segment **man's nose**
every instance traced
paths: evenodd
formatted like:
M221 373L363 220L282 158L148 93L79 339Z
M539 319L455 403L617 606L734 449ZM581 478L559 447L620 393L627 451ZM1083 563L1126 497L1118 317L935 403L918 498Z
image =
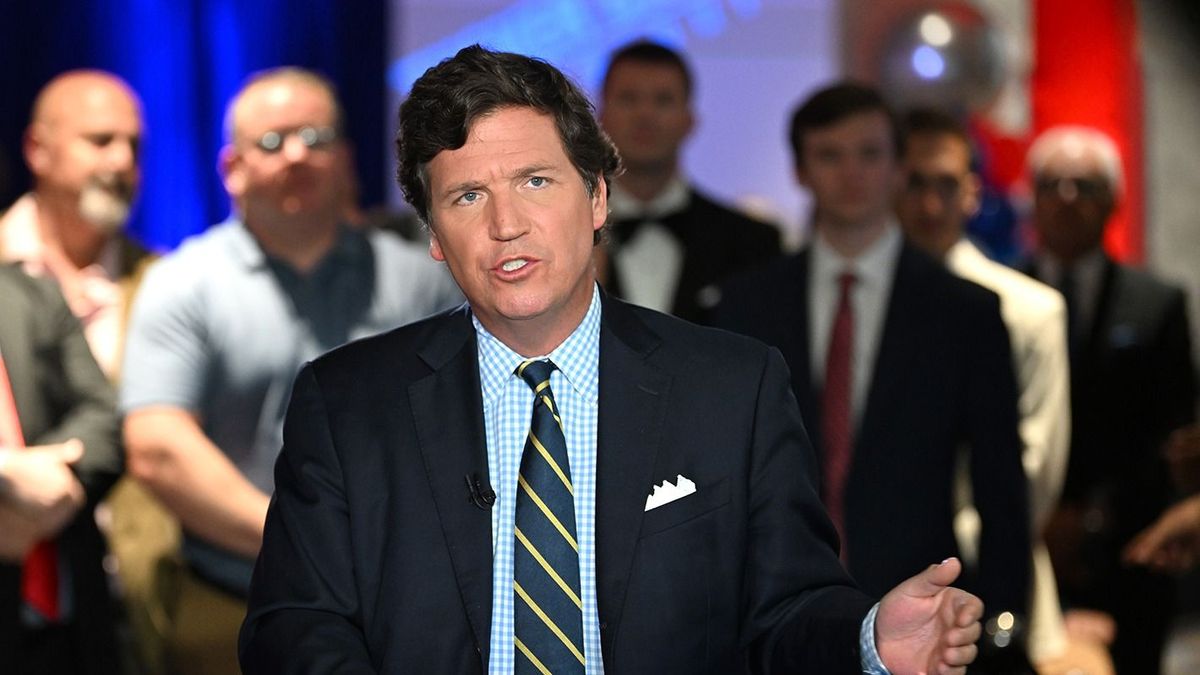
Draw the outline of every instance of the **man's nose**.
M137 140L129 138L116 138L108 144L105 150L107 168L114 172L127 172L135 169L137 165Z
M528 228L524 218L515 199L501 192L492 195L489 201L489 227L492 238L499 241L507 241L515 239L525 233Z
M289 162L296 163L304 161L312 151L310 147L300 138L299 134L292 133L285 136L283 141L282 152L284 156Z

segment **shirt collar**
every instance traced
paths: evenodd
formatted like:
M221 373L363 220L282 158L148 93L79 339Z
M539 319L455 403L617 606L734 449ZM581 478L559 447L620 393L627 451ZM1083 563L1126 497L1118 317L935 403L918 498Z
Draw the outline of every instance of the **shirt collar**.
M38 223L37 202L36 195L31 192L18 198L0 220L0 258L23 263L27 271L39 276L48 265L48 250L43 233ZM109 238L102 248L96 262L75 272L81 276L114 282L120 277L121 265L121 234ZM69 274L70 270L58 269L58 274Z
M651 220L658 219L684 210L690 203L690 191L686 182L677 173L670 180L661 192L650 200L645 202L639 200L614 181L610 185L608 204L612 221L641 218Z
M350 264L356 264L365 260L371 251L365 237L361 232L339 224L337 237L333 246L313 268L315 274L334 259ZM222 224L230 227L232 252L235 258L250 270L265 267L272 258L266 253L244 222L238 219L231 219Z
M1038 277L1046 283L1056 286L1060 284L1063 273L1066 266L1061 260L1048 251L1043 250L1036 258L1036 268ZM1081 256L1070 266L1075 275L1076 280L1082 277L1099 277L1105 258L1102 248L1098 247Z
M845 258L830 245L818 231L813 243L813 269L819 279L829 278L834 279L844 272L852 272L856 278L856 283L881 286L886 284L892 273L901 248L903 239L898 226L894 220L890 220L879 237L855 258Z
M591 303L581 322L565 340L548 354L534 358L551 360L580 397L592 404L598 403L598 376L600 319L602 308L598 286L594 285ZM514 371L521 362L526 360L490 333L472 312L472 322L476 331L482 393L484 405L490 407L499 397L508 379L516 376Z
M991 260L966 236L962 237L949 248L944 257L945 264L952 270L958 270L976 265L983 260Z

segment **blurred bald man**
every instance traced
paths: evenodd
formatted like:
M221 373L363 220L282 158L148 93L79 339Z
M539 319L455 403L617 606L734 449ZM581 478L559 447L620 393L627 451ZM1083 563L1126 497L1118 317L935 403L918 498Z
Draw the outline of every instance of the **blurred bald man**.
M1102 626L1097 610L1116 621L1112 654L1118 673L1158 674L1165 635L1171 616L1172 580L1120 564L1120 549L1166 507L1172 490L1162 449L1169 433L1194 419L1196 387L1183 291L1139 270L1116 263L1102 249L1103 233L1123 193L1121 158L1114 142L1096 129L1072 126L1049 129L1032 144L1027 159L1035 197L1033 220L1041 246L1027 270L1042 281L1058 288L1066 298L1071 378L1071 448L1060 505L1049 521L1046 534L1063 602L1067 611L1067 629Z
M51 277L58 283L73 313L82 320L89 346L107 376L115 380L120 362L124 312L134 277L147 253L122 231L129 217L140 179L139 150L143 129L140 102L131 88L119 78L103 71L81 70L64 73L47 84L37 97L24 141L24 155L34 179L33 190L19 199L0 220L0 258L21 262L32 275Z
M143 133L141 102L130 86L116 75L98 70L74 70L55 77L37 95L22 149L33 178L33 190L18 199L0 219L0 260L20 263L27 273L56 281L73 314L81 321L89 349L109 381L117 381L124 340L125 320L139 278L153 257L124 231L140 184L139 150ZM151 615L162 611L152 577L160 559L178 549L178 524L134 481L122 480L114 487L101 513L109 543L116 557L128 612L137 636L139 656L151 664L159 647Z
M116 379L122 344L124 312L137 272L148 255L123 233L139 182L138 149L143 129L139 99L122 79L98 70L69 71L51 80L37 96L22 150L33 177L33 191L19 198L0 220L0 260L20 263L26 272L52 280L65 297L70 310L82 323L87 346L109 380ZM103 550L90 510L104 496L121 466L115 434L110 442L106 481L95 483L80 511L78 529L89 534L87 548L69 547L67 558L86 553L97 574L84 576L60 561L59 568L72 570L59 595L65 618L38 629L36 642L25 646L41 656L17 669L23 672L57 672L78 667L78 672L113 672L116 667L111 628L113 617L100 562ZM52 358L19 364L35 382L56 383L63 372ZM62 459L60 467L43 467L41 473L28 476L32 484L49 484L56 471L72 471L83 480L90 475ZM106 414L116 423L112 394L95 402L96 414ZM138 519L153 515L153 506L136 499ZM50 394L49 410L60 409L62 404ZM88 622L104 624L105 629L79 628ZM90 357L73 354L77 364ZM103 448L88 448L87 453L100 452ZM91 367L104 385L100 371Z
M130 473L161 499L182 522L184 567L176 597L166 656L171 673L237 673L236 637L245 612L245 595L261 541L267 505L273 489L273 467L282 443L283 416L294 376L303 363L347 341L403 325L463 301L446 269L429 258L424 248L387 233L349 228L344 221L351 150L342 133L342 111L331 82L313 72L285 66L250 77L228 107L219 168L235 209L232 218L189 240L151 267L133 308L120 395Z

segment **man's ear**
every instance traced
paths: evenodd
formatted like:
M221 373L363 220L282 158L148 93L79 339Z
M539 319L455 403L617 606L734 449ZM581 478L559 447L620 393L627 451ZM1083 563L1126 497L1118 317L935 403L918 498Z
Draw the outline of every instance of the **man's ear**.
M800 163L795 163L793 166L793 174L798 184L805 188L809 188L808 174Z
M608 189L607 183L603 175L597 175L597 183L591 198L592 202L593 231L597 231L603 227L608 217L607 195Z
M48 171L51 163L50 150L44 140L48 132L41 123L34 123L27 128L23 137L22 149L27 165L34 176L42 176Z
M428 226L429 238L429 249L431 257L435 260L441 262L445 262L446 259L438 237L431 224Z
M686 113L687 120L683 138L686 139L692 135L695 132L699 125L699 119L689 103Z
M240 154L232 144L226 144L219 153L217 169L226 190L229 195L236 200L244 194L246 181L244 163Z
M962 210L965 215L969 217L975 216L981 206L982 194L982 182L980 176L973 171L966 173L962 196Z

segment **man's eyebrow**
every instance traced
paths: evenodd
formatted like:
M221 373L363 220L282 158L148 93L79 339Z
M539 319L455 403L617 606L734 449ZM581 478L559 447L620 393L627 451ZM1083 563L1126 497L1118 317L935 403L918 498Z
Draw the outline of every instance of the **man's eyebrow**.
M483 187L483 182L478 180L468 180L451 186L442 192L442 197L446 198L456 194L479 190Z
M511 178L526 178L545 173L559 171L555 165L547 163L532 164L521 167L515 170L511 173ZM479 180L466 180L448 187L442 194L443 197L449 197L456 194L483 189L485 186L485 181Z
M514 172L513 177L520 178L530 177L539 174L557 170L555 166L550 164L533 164L521 168Z

